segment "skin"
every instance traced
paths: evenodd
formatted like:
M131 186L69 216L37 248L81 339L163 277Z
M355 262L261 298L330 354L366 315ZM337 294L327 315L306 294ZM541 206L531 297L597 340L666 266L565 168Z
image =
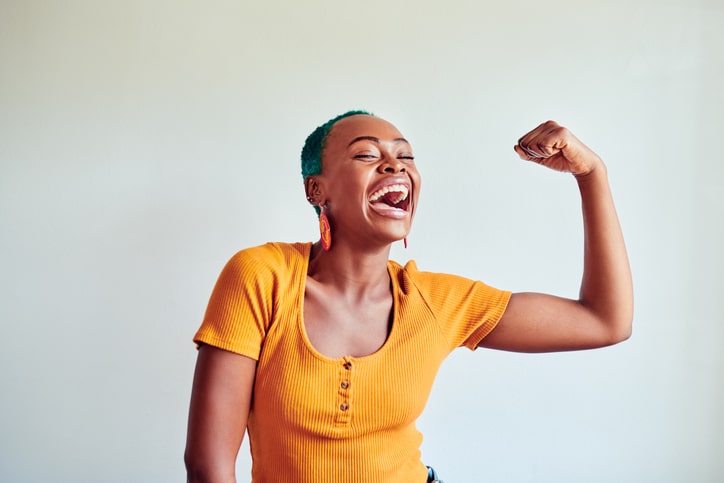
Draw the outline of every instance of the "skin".
M361 115L345 118L335 124L328 137L323 154L322 174L308 177L305 186L308 199L329 217L333 235L332 249L324 252L319 242L313 246L304 298L304 320L308 337L318 351L330 357L347 355L362 356L374 353L383 345L389 333L392 302L387 264L391 244L405 237L410 229L420 191L420 179L409 144L393 125L379 118ZM630 336L633 310L632 282L625 246L608 184L607 170L602 160L569 131L551 120L522 136L514 148L520 157L553 169L572 173L580 189L584 224L584 270L579 298L575 300L537 293L514 293L497 327L479 344L483 347L524 352L540 352L596 348L623 341ZM233 482L236 457L245 432L257 363L250 358L203 345L199 352L192 393L185 458L190 482ZM406 183L410 189L410 204L405 212L382 210L370 203L369 196L383 183Z

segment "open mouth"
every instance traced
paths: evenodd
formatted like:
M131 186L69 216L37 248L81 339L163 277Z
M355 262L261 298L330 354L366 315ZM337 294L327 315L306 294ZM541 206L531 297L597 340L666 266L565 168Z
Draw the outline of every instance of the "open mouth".
M408 187L402 184L392 184L379 189L370 195L369 200L372 205L379 210L386 212L391 209L403 212L407 211L409 204L409 191Z

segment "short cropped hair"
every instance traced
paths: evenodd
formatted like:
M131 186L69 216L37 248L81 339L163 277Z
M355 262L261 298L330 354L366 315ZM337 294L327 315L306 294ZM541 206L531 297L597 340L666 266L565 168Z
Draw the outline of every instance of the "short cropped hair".
M347 117L358 115L367 115L374 116L371 113L363 110L350 110L331 119L319 126L307 137L301 153L301 161L302 175L304 179L311 175L320 174L322 170L322 153L329 133L336 122Z
M308 176L320 174L322 170L322 155L328 135L335 123L344 118L356 115L367 115L374 116L370 112L362 110L350 110L331 119L316 128L307 138L301 152L301 160L302 176L305 181ZM313 206L319 216L320 208L317 206Z

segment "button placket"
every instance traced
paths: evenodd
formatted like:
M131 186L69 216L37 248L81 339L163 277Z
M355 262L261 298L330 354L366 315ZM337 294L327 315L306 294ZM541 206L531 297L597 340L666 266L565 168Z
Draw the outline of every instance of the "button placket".
M354 365L354 362L345 357L340 366L338 384L338 399L336 423L342 425L349 424L351 417L352 391L352 381Z

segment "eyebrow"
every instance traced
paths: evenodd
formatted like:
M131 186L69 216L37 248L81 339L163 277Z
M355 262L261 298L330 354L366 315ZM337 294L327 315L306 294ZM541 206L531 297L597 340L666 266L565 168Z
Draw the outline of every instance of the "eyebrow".
M348 145L348 147L352 145L357 142L365 140L371 141L379 144L381 142L379 138L372 136L361 136L354 138ZM409 142L404 138L396 138L392 140L392 142L397 143L403 142L409 145Z

